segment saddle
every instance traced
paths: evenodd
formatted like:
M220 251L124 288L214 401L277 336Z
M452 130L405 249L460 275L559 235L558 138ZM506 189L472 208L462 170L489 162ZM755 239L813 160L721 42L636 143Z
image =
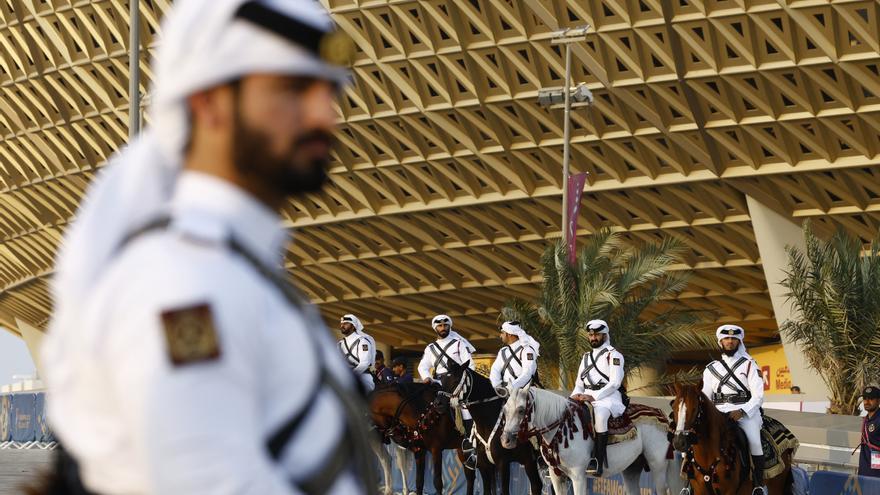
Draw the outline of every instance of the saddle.
M767 480L776 477L784 471L785 466L782 456L786 451L791 450L793 456L800 444L795 436L779 421L763 414L763 425L761 431L761 441L764 454L764 479ZM742 465L746 467L744 476L749 477L752 469L749 446L744 432L737 425L733 425L736 437L736 442Z
M608 445L620 443L630 440L636 437L637 433L636 427L638 423L648 423L653 422L660 426L662 429L666 429L668 421L663 412L659 409L640 404L633 403L629 403L621 416L609 419L608 426ZM585 403L591 418L593 417L592 404ZM595 438L594 428L590 427L590 434Z

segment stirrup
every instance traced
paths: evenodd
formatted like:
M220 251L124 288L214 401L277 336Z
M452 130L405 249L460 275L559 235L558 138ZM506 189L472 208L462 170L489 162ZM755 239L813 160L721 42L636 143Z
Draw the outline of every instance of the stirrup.
M692 491L690 487L691 486L687 486L681 489L679 495L692 495Z
M469 456L465 460L464 465L463 463L464 468L468 469L472 471L476 469L477 458L476 454L472 449Z
M767 495L767 490L766 486L756 486L758 487L754 487L751 495Z
M601 476L601 467L599 462L597 458L593 456L588 462L586 473L595 476Z

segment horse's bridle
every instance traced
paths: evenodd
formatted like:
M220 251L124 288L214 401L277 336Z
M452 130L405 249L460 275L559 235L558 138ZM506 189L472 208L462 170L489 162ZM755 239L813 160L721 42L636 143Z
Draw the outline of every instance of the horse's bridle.
M698 442L698 438L696 429L702 426L703 414L703 402L704 398L701 392L698 397L698 404L696 417L689 428L682 430L686 439L688 448L692 451L692 445Z
M473 375L474 371L467 368L465 368L458 383L451 393L443 391L438 392L438 395L449 397L451 407L462 407L466 408L470 406L505 399L496 393L491 397L471 401L470 396L473 391ZM462 400L462 395L465 395L464 400Z
M720 448L720 455L707 467L703 467L700 463L696 461L693 446L698 443L699 439L696 430L702 425L703 415L703 403L706 399L700 391L698 398L697 414L690 428L682 430L686 439L687 449L685 452L685 465L681 468L687 471L688 476L691 480L695 478L694 469L699 473L708 493L712 495L719 495L719 491L716 487L720 482L717 470L719 465L724 458L728 458L728 463L732 462L732 456L725 452L724 447ZM728 471L728 478L731 473Z
M579 431L576 425L576 419L580 418L582 434L585 441L588 437L591 424L585 412L578 409L581 405L575 401L569 399L568 407L558 419L542 427L534 428L528 428L534 412L534 400L533 391L529 390L526 400L525 412L517 432L517 440L520 444L535 436L539 444L541 453L545 460L557 475L561 475L559 452L559 446L562 442L567 449L569 440L574 438L574 434ZM549 441L545 438L544 434L554 432Z

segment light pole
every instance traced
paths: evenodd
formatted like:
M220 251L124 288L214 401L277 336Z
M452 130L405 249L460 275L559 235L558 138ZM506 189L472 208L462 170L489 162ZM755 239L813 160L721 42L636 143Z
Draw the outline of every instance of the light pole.
M129 78L129 100L130 104L129 127L129 141L133 140L138 133L140 128L140 95L139 86L140 72L139 68L140 48L140 23L139 0L130 0L130 29Z
M562 237L563 243L568 243L568 193L570 150L570 111L573 106L586 106L591 104L593 100L592 94L583 83L571 88L571 44L584 41L590 26L586 25L578 28L569 28L553 32L551 44L565 44L565 74L564 85L560 88L548 88L539 90L539 104L553 108L558 108L561 104L564 109L563 164L562 210ZM572 105L572 99L576 101Z

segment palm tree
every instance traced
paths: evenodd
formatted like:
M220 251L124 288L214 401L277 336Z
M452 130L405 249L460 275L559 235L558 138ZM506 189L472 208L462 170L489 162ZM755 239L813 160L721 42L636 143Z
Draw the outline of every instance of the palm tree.
M604 229L591 236L580 250L574 264L569 264L565 245L560 243L547 247L541 259L543 282L537 302L529 302L517 299L508 302L502 313L502 318L518 320L541 344L540 374L546 385L570 388L582 357L589 345L583 330L589 319L605 319L611 328L611 339L614 346L624 354L626 371L645 365L663 362L674 349L710 349L714 343L707 335L695 331L695 326L701 315L692 311L672 309L650 319L643 317L647 308L662 299L676 296L686 288L688 273L669 270L673 265L680 262L684 249L679 241L668 237L657 243L638 246L627 245L622 237L608 229Z
M860 239L839 229L827 242L817 238L807 222L804 227L805 251L792 247L788 247L789 265L785 278L781 283L788 291L787 295L797 316L783 323L779 331L803 350L809 366L818 372L830 391L831 413L856 415L861 389L868 384L877 384L880 373L877 364L880 360L880 253L880 237L873 239L869 252L863 252L864 246Z

